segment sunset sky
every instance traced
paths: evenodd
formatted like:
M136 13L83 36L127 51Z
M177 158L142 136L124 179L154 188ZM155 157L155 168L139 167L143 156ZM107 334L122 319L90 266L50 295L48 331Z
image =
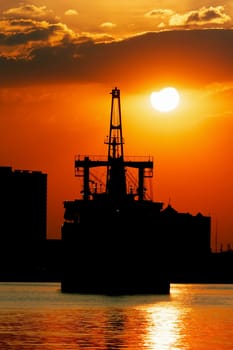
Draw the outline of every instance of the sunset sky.
M80 198L80 180L74 176L74 159L76 154L105 155L107 151L104 141L108 134L111 97L110 92L116 85L121 91L122 120L126 155L152 155L154 160L153 200L164 202L165 207L169 203L180 212L200 213L212 216L212 246L215 251L215 235L217 231L219 249L222 242L224 250L229 243L233 249L233 1L192 1L188 0L178 1L128 1L40 0L28 1L0 0L0 166L10 166L14 169L39 170L48 174L48 238L59 238L63 219L63 201ZM174 111L163 113L151 108L150 93L168 86L174 86L180 93L180 105Z

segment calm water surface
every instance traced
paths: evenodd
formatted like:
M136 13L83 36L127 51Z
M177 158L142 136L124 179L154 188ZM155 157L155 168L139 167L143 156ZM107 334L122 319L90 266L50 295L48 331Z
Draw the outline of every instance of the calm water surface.
M61 294L59 283L0 283L0 350L10 349L35 350L99 349L104 350L172 350L233 350L233 285L202 285L172 284L170 296L127 296L123 297L91 296L76 294Z

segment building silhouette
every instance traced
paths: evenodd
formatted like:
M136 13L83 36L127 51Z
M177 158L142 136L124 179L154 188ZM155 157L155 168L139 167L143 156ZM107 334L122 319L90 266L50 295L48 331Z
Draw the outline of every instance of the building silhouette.
M47 175L40 171L14 170L10 167L0 166L0 196L1 206L0 217L1 221L0 232L0 281L61 281L62 253L62 241L58 239L46 239L47 213ZM233 250L217 252L211 252L210 239L211 218L202 214L192 215L188 213L179 213L170 204L168 206L162 210L160 218L162 227L168 234L166 239L169 259L165 262L169 265L171 282L176 283L233 283ZM156 247L160 248L156 239L150 248L151 255L156 254Z
M161 212L161 223L163 230L167 235L169 254L171 280L188 281L203 281L208 275L208 265L211 254L211 217L203 215L200 213L193 215L188 212L186 213L176 211L170 204Z
M12 167L0 166L0 199L1 205L0 218L1 222L0 229L0 275L6 277L6 279L11 278L17 279L20 275L25 277L41 265L40 260L43 254L42 251L46 241L47 229L47 175L40 171L18 170L13 170Z

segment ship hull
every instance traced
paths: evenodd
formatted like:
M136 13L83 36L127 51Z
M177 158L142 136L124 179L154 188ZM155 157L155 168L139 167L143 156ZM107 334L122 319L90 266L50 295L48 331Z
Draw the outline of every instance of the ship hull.
M148 217L139 217L137 210L133 215L133 211L128 210L127 214L115 216L108 211L105 217L100 218L100 213L95 217L91 216L85 223L64 223L62 228L63 256L61 287L62 292L69 293L101 294L112 295L158 294L170 294L170 284L168 270L168 258L164 249L165 242L162 241L164 237L156 220L152 220Z

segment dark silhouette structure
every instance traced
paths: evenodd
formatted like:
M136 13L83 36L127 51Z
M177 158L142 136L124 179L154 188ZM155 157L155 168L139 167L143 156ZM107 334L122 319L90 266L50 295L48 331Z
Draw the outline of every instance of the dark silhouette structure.
M172 281L187 282L203 282L207 279L209 271L208 271L211 252L211 216L205 216L200 213L196 215L192 215L189 213L179 213L169 205L165 209L161 211L161 218L163 230L167 237L169 247L170 275Z
M39 171L18 170L14 170L10 167L0 167L0 180L1 206L0 217L1 221L0 232L0 278L8 280L27 279L36 269L40 265L41 257L46 239L47 221L47 175Z
M210 218L200 214L194 217L189 214L178 213L170 206L163 210L163 202L155 202L147 198L145 179L153 177L153 159L149 157L129 159L124 156L120 95L120 90L116 88L112 90L111 110L109 136L105 143L109 146L107 157L78 156L75 161L76 176L83 177L82 199L64 202L64 222L62 228L62 241L63 257L61 275L61 291L66 292L95 293L108 294L169 294L171 277L173 266L179 267L179 263L186 264L194 254L198 254L201 260L210 254ZM91 170L106 167L106 181L99 184L91 175ZM134 171L133 176L130 170Z
M211 225L211 217L200 214L180 213L170 205L164 208L163 202L154 202L148 195L148 181L152 179L154 163L152 157L137 157L129 158L124 155L120 97L120 90L116 88L111 91L112 96L109 135L105 142L108 147L107 156L78 156L75 160L75 175L83 179L82 198L64 202L64 222L62 226L62 239L46 239L47 213L47 175L39 171L17 170L4 166L0 166L0 196L1 206L0 217L1 221L0 234L0 281L54 281L61 282L61 291L67 292L114 294L169 294L171 283L233 283L233 252L229 247L228 251L212 252L210 247ZM99 177L104 169L104 181Z

